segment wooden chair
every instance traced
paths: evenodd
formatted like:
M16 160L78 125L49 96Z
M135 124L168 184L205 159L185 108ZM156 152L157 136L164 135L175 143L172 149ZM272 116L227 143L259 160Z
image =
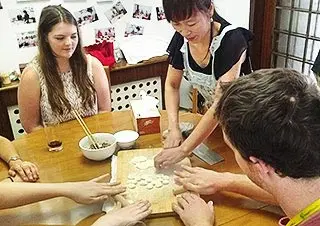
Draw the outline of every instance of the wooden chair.
M192 91L192 113L193 113L197 114L198 112L198 105L197 107L198 99L198 92L197 88L193 88Z
M111 92L111 80L110 71L110 67L108 66L104 66L105 73L106 73L109 84L109 89Z

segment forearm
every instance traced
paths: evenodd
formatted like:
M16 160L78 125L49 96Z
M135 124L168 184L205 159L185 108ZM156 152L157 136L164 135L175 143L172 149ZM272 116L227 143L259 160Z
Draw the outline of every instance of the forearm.
M60 196L68 197L69 195L68 183L42 183L44 184L38 183L26 183L11 182L7 183L0 183L0 209L12 208L15 207L32 203Z
M168 129L171 130L169 129L179 128L179 120L178 115L180 98L179 89L176 89L168 85L166 85L165 97L166 109L168 117Z
M18 154L13 145L10 141L5 138L0 136L0 158L2 159L6 162L8 162L10 158L14 156L18 156Z
M245 175L241 174L226 173L226 175L225 176L229 178L229 183L226 183L226 186L221 190L240 194L253 199L271 204L276 205L278 205L277 201L276 201L272 195L255 184Z
M188 138L182 143L181 147L184 152L189 154L202 142L208 137L217 126L218 125L218 121L214 118L214 113L213 115L214 109L210 108L202 118L198 124Z

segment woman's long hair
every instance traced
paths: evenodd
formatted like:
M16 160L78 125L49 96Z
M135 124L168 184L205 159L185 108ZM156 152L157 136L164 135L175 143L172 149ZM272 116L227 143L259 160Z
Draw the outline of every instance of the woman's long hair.
M38 29L39 63L47 85L48 95L49 102L54 113L63 114L63 104L70 112L72 103L69 102L64 93L64 87L58 71L58 63L48 41L48 34L56 24L62 22L75 25L77 27L78 43L73 54L69 60L73 78L73 83L79 90L83 103L84 108L92 108L96 99L92 94L96 92L93 84L87 74L87 60L81 46L81 38L80 38L78 25L75 19L71 13L60 5L52 5L44 8L41 13Z

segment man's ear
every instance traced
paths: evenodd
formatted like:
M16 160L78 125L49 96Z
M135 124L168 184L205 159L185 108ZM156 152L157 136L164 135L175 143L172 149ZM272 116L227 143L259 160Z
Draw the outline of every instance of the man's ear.
M267 164L262 160L261 160L258 158L251 156L249 158L249 162L250 162L254 165L250 166L253 167L258 171L259 171L260 174L265 175L263 174L268 174L268 173L276 171L271 167L271 166Z
M215 8L213 3L211 3L209 9L209 13L211 19L213 17Z

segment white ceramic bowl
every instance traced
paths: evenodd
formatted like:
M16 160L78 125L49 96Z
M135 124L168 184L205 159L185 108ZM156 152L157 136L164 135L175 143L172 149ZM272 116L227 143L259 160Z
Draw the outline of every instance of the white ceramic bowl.
M91 149L90 147L91 143L88 138L87 136L83 138L79 141L79 146L84 156L89 159L99 161L106 159L112 155L115 152L117 145L116 139L112 134L108 133L94 133L93 136L98 144L102 144L102 143L106 142L111 145L106 147L97 149Z
M139 135L136 131L130 130L123 130L114 134L115 137L120 148L123 149L128 149L132 148L135 144L136 140L138 139Z

